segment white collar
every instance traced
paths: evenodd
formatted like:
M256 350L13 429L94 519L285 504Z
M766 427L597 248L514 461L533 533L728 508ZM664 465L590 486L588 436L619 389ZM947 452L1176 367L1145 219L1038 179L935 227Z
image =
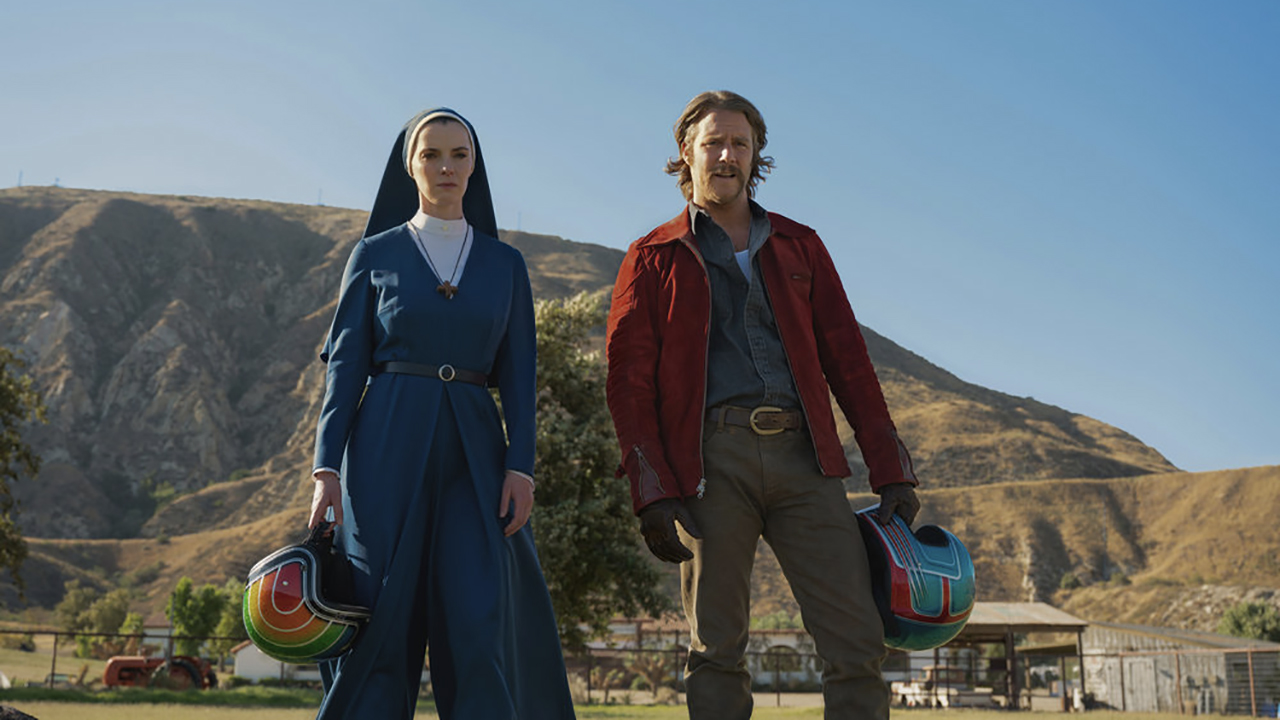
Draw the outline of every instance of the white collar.
M417 235L425 235L442 239L464 239L468 230L468 225L465 219L451 220L445 220L426 214L423 210L419 209L416 214L407 222Z

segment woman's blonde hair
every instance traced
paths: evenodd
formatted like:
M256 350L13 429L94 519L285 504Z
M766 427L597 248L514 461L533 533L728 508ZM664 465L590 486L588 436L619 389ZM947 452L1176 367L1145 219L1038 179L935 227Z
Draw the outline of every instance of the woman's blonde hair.
M691 171L679 150L687 138L691 129L709 112L717 110L740 112L744 114L753 132L753 157L748 186L749 197L754 197L756 187L775 166L773 157L762 155L762 151L767 144L767 129L761 113L750 101L738 94L730 91L719 90L703 92L689 102L673 128L678 151L674 158L669 158L665 166L665 172L678 177L679 186L687 201L693 198L693 185Z

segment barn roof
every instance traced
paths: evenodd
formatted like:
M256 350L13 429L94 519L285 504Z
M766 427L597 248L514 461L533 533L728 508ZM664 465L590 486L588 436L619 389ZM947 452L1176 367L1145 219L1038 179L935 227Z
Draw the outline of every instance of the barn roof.
M1105 622L1095 622L1090 625L1095 632L1086 635L1085 642L1086 646L1110 645L1112 650L1122 651L1179 648L1192 649L1196 648L1229 650L1250 648L1271 651L1280 650L1280 643L1185 629ZM1108 642L1104 636L1118 634L1130 637L1127 643Z
M1003 643L1010 634L1059 633L1081 633L1090 623L1045 603L976 602L966 625L956 639L956 643Z

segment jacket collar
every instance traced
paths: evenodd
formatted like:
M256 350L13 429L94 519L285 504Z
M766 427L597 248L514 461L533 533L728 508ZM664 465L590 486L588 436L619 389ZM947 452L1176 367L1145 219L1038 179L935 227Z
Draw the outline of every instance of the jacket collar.
M683 212L664 224L656 228L636 243L637 247L648 247L680 241L693 242L690 207L686 206ZM799 238L812 230L777 213L769 212L768 216L771 222L773 230L771 238Z
M692 242L693 238L689 212L687 206L685 210L669 221L656 228L638 242L636 247L645 247L665 244L682 240Z

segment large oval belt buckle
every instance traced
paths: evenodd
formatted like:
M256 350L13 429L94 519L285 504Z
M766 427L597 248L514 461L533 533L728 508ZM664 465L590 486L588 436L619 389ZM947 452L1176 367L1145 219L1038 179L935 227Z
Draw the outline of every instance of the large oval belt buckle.
M446 364L439 367L437 375L439 379L445 382L450 382L454 380L456 376L456 370L451 364Z
M783 432L784 428L780 427L768 428L762 428L757 424L759 413L780 413L784 411L781 408L769 406L760 406L753 409L749 417L749 424L752 430L758 435L765 436L774 435Z

